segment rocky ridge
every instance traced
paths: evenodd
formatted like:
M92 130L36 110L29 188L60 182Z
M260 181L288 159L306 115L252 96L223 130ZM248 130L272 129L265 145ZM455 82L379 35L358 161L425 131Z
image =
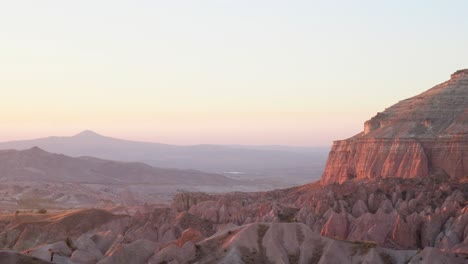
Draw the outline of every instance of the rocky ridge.
M397 249L415 249L429 247L435 247L442 250L468 254L468 207L466 197L468 190L468 184L435 176L423 179L393 179L349 181L341 185L334 184L326 186L315 183L301 187L264 193L234 193L225 195L185 194L178 195L175 200L175 206L199 217L220 224L231 223L242 225L258 222L302 222L312 230L324 236L342 240L357 241L373 241L379 246Z
M401 101L375 116L364 124L364 131L350 139L337 141L333 144L322 179L323 184L328 184L336 182L341 183L350 179L361 179L381 177L415 178L424 177L434 172L443 172L452 178L460 179L467 177L468 173L468 112L468 70L460 70L451 75L451 79L417 96Z
M152 208L144 205L135 215L116 215L104 210L86 210L57 215L51 215L24 223L2 220L3 231L0 235L0 247L14 249L20 252L6 251L0 252L0 263L16 263L9 260L13 257L36 261L19 263L42 263L50 259L49 248L55 252L54 263L96 263L100 264L115 263L307 263L432 263L466 263L468 259L466 237L460 230L467 230L468 214L466 208L461 210L455 205L461 197L459 192L455 191L444 200L442 209L437 207L434 214L412 213L413 206L404 213L405 206L398 206L402 212L392 208L392 203L372 192L366 202L358 199L350 209L338 197L355 193L354 186L348 186L345 193L339 191L332 195L338 186L331 186L319 194L330 197L323 205L315 204L316 212L312 211L312 207L305 205L306 200L317 201L317 197L307 197L316 186L310 185L298 189L282 190L275 193L232 193L227 198L240 198L227 204L226 197L191 194L183 194L176 200L173 208ZM199 202L193 202L189 210L177 211L177 206L185 206L192 198L197 198ZM418 209L423 201L422 197L415 197L415 193L406 193L410 203L415 204L414 199L419 199ZM243 218L243 214L256 215L249 211L255 207L260 210L255 219ZM427 243L422 251L410 244L412 240L418 243ZM397 241L404 242L410 240L406 245L391 244ZM361 190L355 198L363 196L362 185L358 185ZM291 198L297 198L297 203L289 203ZM317 230L320 222L322 226L321 235ZM271 200L276 196L284 196L276 201ZM201 213L208 208L212 208L211 212ZM303 209L297 206L300 202L304 203ZM259 199L258 203L248 199ZM400 186L403 191L407 190L405 186ZM224 219L217 218L224 213ZM214 202L220 206L212 207ZM239 214L234 214L235 210L239 210ZM418 236L424 239L420 242Z

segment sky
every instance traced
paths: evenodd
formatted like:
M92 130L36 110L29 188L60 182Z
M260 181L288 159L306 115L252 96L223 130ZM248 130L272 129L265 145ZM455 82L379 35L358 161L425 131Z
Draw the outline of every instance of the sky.
M240 0L158 1L82 0L78 1L48 0L0 1L0 141L34 138L55 135L67 136L88 129L113 137L173 144L231 144L327 146L334 140L348 138L362 130L364 121L398 101L420 93L448 79L450 74L459 69L468 68L468 1L439 1L422 0L406 1L311 1Z

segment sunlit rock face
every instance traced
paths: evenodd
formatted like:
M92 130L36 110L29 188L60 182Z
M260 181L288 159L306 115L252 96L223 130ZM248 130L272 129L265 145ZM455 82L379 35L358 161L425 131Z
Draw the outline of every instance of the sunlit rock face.
M327 184L336 182L341 183L349 179L360 179L382 177L416 178L424 177L433 172L445 174L452 178L460 179L468 176L468 110L468 69L458 71L451 75L451 79L419 95L399 102L365 122L363 132L349 139L334 142L328 160L322 179L322 183Z

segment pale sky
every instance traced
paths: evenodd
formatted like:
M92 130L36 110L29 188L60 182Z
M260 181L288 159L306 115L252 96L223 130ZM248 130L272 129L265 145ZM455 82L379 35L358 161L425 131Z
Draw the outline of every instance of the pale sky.
M468 1L374 1L318 1L232 0L190 1L48 0L0 1L0 141L34 138L53 135L73 135L87 128L112 137L176 144L269 144L311 146L329 145L334 140L347 138L362 130L363 122L396 102L424 91L445 80L456 70L468 67Z

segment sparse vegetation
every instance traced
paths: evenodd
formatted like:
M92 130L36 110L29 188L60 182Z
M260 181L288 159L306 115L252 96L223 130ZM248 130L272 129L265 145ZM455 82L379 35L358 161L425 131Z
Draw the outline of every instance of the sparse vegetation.
M356 246L353 247L353 251L352 254L355 255L362 255L367 254L370 249L373 248L377 247L377 245L375 242L371 241L352 241L350 242Z
M297 222L296 217L296 215L298 211L298 209L294 208L285 208L277 213L278 217L281 222L286 222L290 223L293 222Z
M68 236L65 240L66 245L70 248L74 250L76 250L77 249L73 242L73 240L69 237Z
M312 257L309 261L309 264L317 264L319 263L321 258L323 254L324 244L320 243L317 243L316 247L314 249Z
M40 208L41 207L45 205L50 205L54 202L48 199L44 199L39 197L23 197L18 199L17 204L19 208L28 209Z
M386 253L382 252L380 252L379 255L382 260L383 263L386 264L392 264L396 263L396 262L393 257Z
M270 263L267 257L266 256L265 249L263 245L263 239L266 233L269 228L269 226L265 224L259 224L258 226L257 233L258 237L257 238L257 245L258 243L259 252L255 251L250 251L250 249L245 248L241 248L242 260L245 264L263 263L267 264Z
M46 214L47 212L47 210L43 208L42 208L38 210L37 213L42 214Z
M264 224L259 224L258 227L258 237L259 239L263 239L264 235L265 235L267 230L269 229L269 226Z
M298 251L293 254L288 254L288 260L290 264L298 264L299 262L300 256L300 252L301 251L297 250Z

